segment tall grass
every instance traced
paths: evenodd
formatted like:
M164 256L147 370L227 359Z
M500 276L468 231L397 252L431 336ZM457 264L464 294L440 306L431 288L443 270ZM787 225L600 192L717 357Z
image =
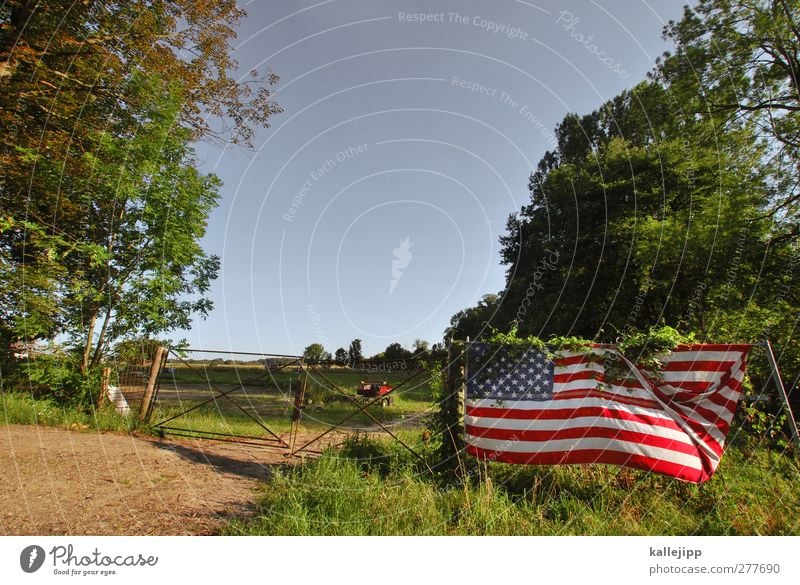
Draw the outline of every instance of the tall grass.
M61 406L51 401L43 399L36 399L27 394L15 392L8 393L0 391L0 422L7 424L26 424L54 426L68 428L75 430L91 430L128 432L137 428L137 420L135 416L125 416L117 413L111 405L100 408L93 408L85 409L74 406Z
M351 442L341 453L328 452L319 459L299 468L280 471L263 490L257 516L229 524L226 534L329 535L677 535L800 534L800 470L795 462L781 454L730 447L717 474L708 483L698 486L643 472L606 466L565 466L537 467L496 464L481 466L477 475L464 485L446 485L396 446L376 441Z

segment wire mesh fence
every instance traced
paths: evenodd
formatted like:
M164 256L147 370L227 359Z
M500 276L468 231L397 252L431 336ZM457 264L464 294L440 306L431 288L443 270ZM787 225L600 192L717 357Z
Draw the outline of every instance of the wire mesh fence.
M114 353L108 357L103 373L101 385L100 404L109 401L120 414L141 416L148 389L148 385L156 382L159 368L155 361L162 358L157 346L153 346L151 351L146 347L132 353L127 351Z

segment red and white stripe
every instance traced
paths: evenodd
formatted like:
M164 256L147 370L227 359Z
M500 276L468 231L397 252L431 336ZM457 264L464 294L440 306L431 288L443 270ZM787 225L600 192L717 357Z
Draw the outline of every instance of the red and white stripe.
M604 380L604 368L595 357L612 351L624 360L617 350L607 347L593 348L594 357L572 352L561 352L555 362L553 399L546 401L497 401L493 399L467 400L465 422L468 452L476 457L510 463L533 464L570 464L605 463L639 468L697 483L707 480L717 468L740 395L749 345L705 345L680 346L669 355L660 374L638 370L628 361L632 377L623 381Z

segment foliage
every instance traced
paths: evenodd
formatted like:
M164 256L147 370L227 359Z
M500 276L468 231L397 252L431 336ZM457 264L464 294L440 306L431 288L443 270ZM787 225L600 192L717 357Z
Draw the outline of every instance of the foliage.
M253 126L264 125L277 108L267 87L277 81L274 75L253 73L249 79L238 81L229 76L238 66L231 56L235 27L245 14L233 0L139 0L97 3L54 0L44 3L27 0L12 0L0 6L0 104L5 128L11 127L10 120L36 136L44 127L43 146L56 148L58 137L68 138L54 153L60 153L83 138L83 132L116 123L121 135L139 126L138 116L148 97L130 92L127 83L134 70L149 72L166 84L174 83L184 88L186 102L181 115L181 125L191 131L193 138L212 137L227 141L246 142L252 138ZM227 124L217 129L211 127L215 118L227 118ZM12 140L12 147L20 144L19 137L5 136L1 140Z
M663 367L663 358L666 357L680 345L695 343L695 338L694 334L684 335L672 327L665 326L663 327L650 327L646 332L633 332L618 340L617 346L621 353L633 362L647 369L658 370Z
M358 362L363 360L362 345L362 341L359 339L354 339L350 345L347 353L348 359L351 363Z
M664 54L652 76L670 88L684 113L708 119L714 126L708 138L751 124L769 145L769 155L761 162L771 177L772 186L763 196L777 225L779 237L796 237L800 231L797 203L800 199L797 161L800 154L800 84L797 73L800 68L800 8L797 3L785 0L758 0L745 2L726 0L703 0L690 7L686 5L682 18L668 23L664 36L675 43L675 50Z
M430 344L428 341L421 339L415 339L411 352L414 357L425 357L429 355L431 350Z
M168 347L169 343L163 340L148 338L138 338L134 339L128 339L118 342L114 347L113 355L117 363L127 363L150 362L154 361L158 347Z
M736 412L737 432L732 435L732 442L743 442L753 448L771 448L790 453L794 452L796 447L784 430L787 426L787 415L783 409L771 409L745 399L740 404Z
M445 330L444 339L465 339L469 337L474 340L482 338L490 329L490 324L497 321L497 314L501 301L501 297L494 294L486 294L480 299L475 307L471 307L458 312L450 319L450 326Z
M399 343L396 342L391 344L387 347L383 353L383 359L390 360L401 360L406 359L412 357L413 353L407 350Z
M446 334L485 340L496 330L516 327L520 338L532 337L574 347L584 340L610 344L627 338L626 355L647 367L664 343L667 349L675 343L667 329L653 337L651 327L670 327L690 341L752 342L769 336L779 348L782 369L790 381L800 374L800 347L796 342L796 307L800 301L800 253L787 228L772 212L779 184L771 163L772 149L754 120L723 126L684 107L688 99L673 77L669 83L655 78L626 91L587 115L568 114L556 128L557 147L543 156L529 180L530 202L509 218L506 234L501 238L502 258L507 267L506 289L455 315ZM770 372L760 353L755 350L748 366L755 386L765 387Z
M546 341L534 336L519 337L517 329L514 325L506 334L495 329L484 341L494 346L495 350L471 358L470 370L480 375L486 370L485 365L490 361L496 359L498 352L513 362L519 361L525 353L531 349L543 353L551 360L556 359L558 351L567 351L585 353L600 362L604 367L606 378L613 379L626 378L629 373L629 368L619 357L623 356L638 367L651 371L655 376L663 366L664 359L680 345L691 344L695 342L694 334L685 335L670 326L651 327L646 331L629 331L615 340L614 346L619 353L611 352L599 354L593 349L596 345L593 341L576 336L552 336Z
M348 353L345 349L340 347L335 352L334 359L336 363L340 365L344 365L347 361L348 357Z
M83 371L96 367L115 340L188 327L193 315L205 316L212 307L205 295L220 266L217 257L205 253L199 245L209 212L216 206L219 179L196 170L191 142L202 138L249 144L255 126L264 125L277 110L267 87L277 80L270 73L239 82L229 77L236 64L229 55L235 26L244 13L230 0L80 3L57 0L45 3L15 0L0 6L0 124L6 131L0 134L0 300L0 341L5 355L12 344L65 335L84 352L78 366ZM225 123L216 128L214 120L226 116Z
M424 419L426 438L434 456L431 466L442 481L457 481L473 468L477 461L463 457L463 406L459 389L463 382L461 370L458 366L467 348L459 342L451 342L450 351L439 358L432 357L424 362L430 379L431 397L434 407ZM448 375L453 377L449 386L447 382Z
M327 353L323 345L319 343L312 343L304 349L303 356L306 361L315 362L320 362L324 360L327 354Z
M643 83L583 117L568 115L557 128L558 149L545 155L530 180L531 202L509 219L507 235L501 238L503 260L508 266L507 287L495 326L504 327L516 321L521 333L547 337L551 335L575 335L601 341L613 341L616 332L646 328L662 319L666 324L713 336L715 309L727 311L742 307L742 296L730 292L746 289L759 276L765 252L771 252L767 222L760 216L766 177L755 172L762 151L754 134L745 127L717 138L716 145L701 141L704 124L671 116L674 96L654 83ZM725 261L736 256L735 274ZM716 304L707 301L715 294Z
M42 353L22 364L19 372L24 381L21 385L27 386L32 396L50 398L59 406L90 406L98 401L100 385L100 368L94 368L89 370L81 371L76 356L59 352L54 353Z
M781 366L788 379L796 379L800 373L800 353L796 339L796 309L799 301L797 249L800 226L798 211L800 176L800 97L797 74L800 45L800 8L797 3L784 0L759 0L748 2L725 0L703 0L685 8L682 17L665 27L665 38L674 42L675 48L660 59L652 76L674 96L679 116L704 121L702 140L709 142L748 130L753 132L760 142L759 159L753 166L764 178L756 193L760 203L761 216L770 222L768 237L759 236L759 229L742 229L735 245L721 263L727 269L725 284L707 292L703 300L715 309L709 320L718 337L754 339L770 338L780 349ZM757 386L766 386L769 374L764 361L757 353L750 368ZM741 269L743 265L759 266L759 271ZM736 206L735 213L749 213L743 206ZM755 242L759 240L768 242L768 248Z

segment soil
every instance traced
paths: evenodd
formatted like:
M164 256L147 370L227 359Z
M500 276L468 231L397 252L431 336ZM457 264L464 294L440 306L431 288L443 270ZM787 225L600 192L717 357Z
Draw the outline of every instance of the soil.
M288 465L283 451L258 446L193 439L161 439L145 435L105 433L37 426L10 425L0 427L0 535L217 535L228 520L253 514L260 484L270 477L276 466Z

